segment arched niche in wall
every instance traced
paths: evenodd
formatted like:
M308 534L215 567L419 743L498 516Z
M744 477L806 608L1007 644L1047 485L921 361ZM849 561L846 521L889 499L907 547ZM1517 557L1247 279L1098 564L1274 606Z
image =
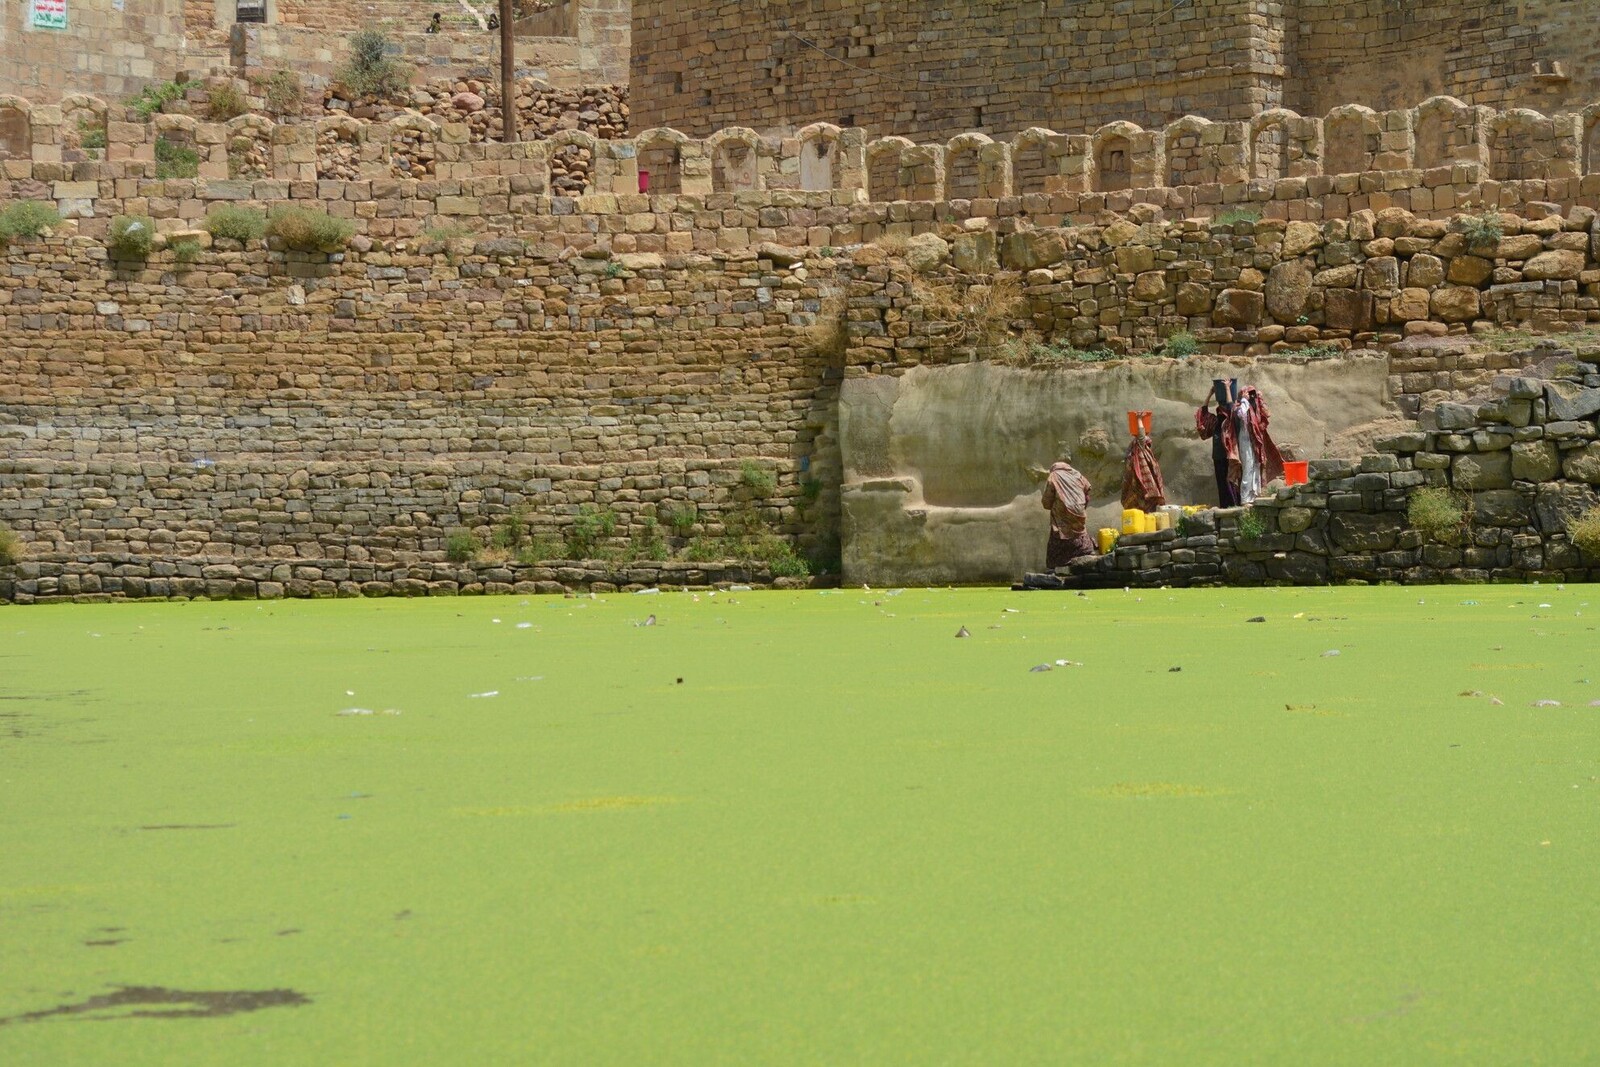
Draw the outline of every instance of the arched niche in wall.
M1204 130L1214 124L1201 116L1187 115L1166 126L1163 132L1166 185L1173 188L1215 183L1217 179L1216 167L1208 157L1205 146L1202 141Z
M1013 194L1019 196L1033 194L1052 194L1058 191L1063 177L1061 163L1065 150L1065 138L1051 130L1039 126L1023 130L1013 141L1011 154Z
M386 157L392 176L425 180L436 174L436 153L439 131L437 123L417 112L408 110L390 119L386 149Z
M904 180L901 158L906 151L916 147L907 138L891 136L874 140L867 146L866 155L868 174L868 198L875 203L908 199L908 188Z
M364 124L345 113L319 118L316 123L316 177L321 180L354 180L359 177L362 158L362 139Z
M62 119L61 140L64 161L69 162L105 158L108 110L106 102L98 97L87 94L69 94L60 101Z
M1328 175L1357 174L1372 169L1377 140L1382 128L1377 113L1371 109L1360 105L1348 105L1330 111L1323 121L1324 139L1323 172Z
M1272 109L1254 117L1249 124L1250 150L1250 175L1253 180L1280 180L1291 176L1291 136L1293 125L1301 116L1287 109Z
M1131 122L1115 122L1101 127L1092 134L1092 158L1091 189L1095 192L1111 192L1131 189L1133 185L1135 139L1145 132L1141 128Z
M945 159L945 183L944 200L977 199L984 195L981 153L984 147L993 143L992 139L982 133L967 132L954 137L947 143Z
M559 132L550 139L548 188L552 196L570 197L583 195L591 191L601 145L592 135L580 130L565 130Z
M261 115L247 113L235 117L224 124L230 178L249 180L270 178L273 174L271 147L276 124Z
M32 160L32 105L26 98L10 94L0 94L0 160Z
M1556 158L1556 135L1554 123L1540 112L1518 108L1499 113L1491 123L1489 151L1490 177L1496 181L1514 181L1547 177L1549 164Z
M730 127L716 132L705 140L705 149L710 158L712 192L748 192L762 188L762 160L768 153L768 148L755 131L744 127Z
M804 191L826 191L838 188L843 168L841 148L841 128L831 123L814 123L800 130L797 136L799 143L799 157L798 166L800 189Z
M644 131L634 139L636 148L641 190L653 195L674 195L683 192L683 147L689 140L687 136L674 129L662 127Z

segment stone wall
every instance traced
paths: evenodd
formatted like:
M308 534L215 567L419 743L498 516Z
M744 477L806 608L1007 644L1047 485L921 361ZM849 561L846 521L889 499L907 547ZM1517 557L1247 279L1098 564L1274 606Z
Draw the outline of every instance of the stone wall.
M699 136L731 124L786 132L820 121L920 139L947 138L966 129L1013 134L1038 125L1076 134L1117 118L1154 126L1191 111L1220 119L1244 119L1280 102L1281 4L1228 0L1091 2L973 3L893 0L872 5L820 5L802 0L778 0L760 5L688 5L672 0L633 0L633 53L630 82L644 126L671 126ZM1255 8L1273 8L1273 18L1259 18Z
M328 255L213 248L192 264L114 262L87 238L14 242L0 286L0 520L19 533L35 563L115 560L132 577L190 576L151 570L154 561L258 569L231 575L272 582L279 565L371 564L384 575L328 577L329 581L389 581L396 574L460 583L444 566L447 536L458 528L488 535L519 512L533 536L560 537L585 505L617 513L616 549L645 534L667 506L697 509L696 533L716 535L739 498L743 463L754 462L775 476L777 490L757 506L771 529L822 561L836 553L838 454L833 424L838 372L803 345L803 327L820 296L804 267L737 252L660 256L500 238ZM517 581L561 580L532 572Z
M1306 113L1320 113L1347 102L1382 109L1443 93L1495 109L1530 108L1546 112L1577 108L1600 95L1600 36L1591 7L1571 0L1430 0L1424 3L1395 3L1389 0L1299 0L1284 104Z
M293 69L316 86L332 80L349 57L346 40L317 26L239 24L231 28L231 64L245 76L282 69ZM404 63L414 83L452 74L498 78L500 47L499 32L471 28L443 33L406 32L390 34L394 57ZM577 42L571 37L519 37L516 52L518 77L533 77L555 86L575 87L593 79L595 72L582 69Z
M1440 429L1406 432L1379 443L1377 450L1356 460L1312 461L1310 483L1280 490L1247 509L1229 509L1190 516L1182 529L1125 537L1110 555L1076 560L1063 573L1065 587L1356 582L1586 581L1600 579L1600 556L1583 553L1568 537L1567 522L1600 504L1600 454L1596 420L1600 404L1600 349L1548 350L1528 354L1558 363L1554 381L1506 375L1496 381L1500 396L1481 404L1442 404L1430 415ZM1411 495L1425 486L1456 490L1465 506L1465 525L1438 535L1414 528L1407 519ZM1255 535L1241 525L1247 512L1261 526Z
M130 95L152 81L162 80L185 63L183 0L69 0L67 29L33 29L30 4L21 0L0 6L0 92L18 92L50 101L78 91L120 97Z
M733 124L786 133L819 121L914 138L944 140L968 129L1009 138L1035 125L1077 135L1118 119L1155 127L1191 113L1215 120L1248 120L1278 106L1318 114L1348 102L1386 111L1444 93L1497 109L1575 110L1600 95L1600 25L1582 0L1198 0L1177 5L1164 0L1054 0L982 4L894 1L870 6L780 2L706 9L669 0L635 0L632 85L644 124L671 126L699 135Z

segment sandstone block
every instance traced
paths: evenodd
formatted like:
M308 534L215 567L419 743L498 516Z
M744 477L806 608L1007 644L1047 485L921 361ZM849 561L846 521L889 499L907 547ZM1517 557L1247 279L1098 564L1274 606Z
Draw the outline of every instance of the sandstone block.
M1265 284L1265 307L1277 321L1287 324L1295 322L1305 312L1312 285L1312 276L1305 266L1296 261L1278 263L1269 271Z
M1470 321L1478 317L1481 309L1479 292L1475 289L1459 285L1435 290L1430 297L1430 307L1433 315L1444 322L1463 322Z
M1554 250L1541 253L1526 262L1522 268L1523 276L1530 280L1555 280L1576 279L1585 266L1585 256L1581 253L1568 250Z
M1511 453L1507 450L1482 453L1464 453L1456 455L1452 460L1451 479L1455 488L1466 490L1503 489L1511 487Z
M1432 254L1420 254L1413 257L1407 265L1406 283L1409 287L1431 289L1443 283L1445 279L1444 262Z
M1554 441L1537 440L1515 443L1511 447L1512 463L1512 478L1523 481L1548 481L1557 477L1561 469L1559 448Z
M1562 465L1565 477L1571 480L1584 482L1593 485L1600 485L1600 442L1591 442L1582 448L1569 451L1564 457Z
M1392 300L1390 306L1390 314L1392 321L1403 322L1427 319L1430 313L1430 298L1428 290L1421 288L1404 288Z
M1239 327L1257 325L1260 321L1265 307L1263 294L1242 289L1226 289L1219 294L1212 314L1213 322L1219 326Z
M1211 289L1204 284L1193 282L1185 282L1179 286L1176 299L1178 313L1188 316L1204 315L1212 309Z
M1451 259L1446 276L1447 280L1456 284L1476 287L1488 280L1493 271L1493 263L1489 260L1470 255L1462 255Z
M1298 257L1320 246L1323 242L1323 235L1321 227L1313 222L1291 222L1285 227L1281 254L1285 257Z
M1030 270L1048 266L1058 262L1066 256L1066 243L1060 234L1052 231L1022 231L1006 235L1001 244L1001 254L1003 265L1013 270Z

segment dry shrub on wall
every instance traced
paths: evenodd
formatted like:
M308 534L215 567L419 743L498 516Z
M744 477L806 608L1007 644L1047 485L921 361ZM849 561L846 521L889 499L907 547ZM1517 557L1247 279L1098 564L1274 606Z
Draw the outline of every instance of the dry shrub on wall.
M24 554L23 546L19 537L6 526L0 525L0 566L13 566L21 562Z
M280 239L287 247L296 251L333 253L343 250L354 232L354 224L347 220L333 217L321 210L295 206L275 208L268 216L266 235Z
M1591 562L1600 563L1600 505L1590 508L1579 516L1568 520L1567 525L1568 536L1572 543L1578 547Z
M1407 516L1409 525L1433 541L1446 544L1456 544L1461 541L1470 521L1470 498L1460 491L1439 487L1428 487L1415 490L1408 501Z
M995 274L987 283L974 283L963 288L955 281L934 281L919 277L911 283L912 294L929 319L950 323L952 328L947 336L952 342L981 346L997 345L1008 333L1010 321L1020 313L1023 302L1022 286L1016 274Z

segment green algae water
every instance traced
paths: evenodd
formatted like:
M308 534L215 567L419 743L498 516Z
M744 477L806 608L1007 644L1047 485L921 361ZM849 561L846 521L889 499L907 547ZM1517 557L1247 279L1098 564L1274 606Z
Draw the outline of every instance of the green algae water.
M114 1064L1581 1063L1600 1057L1592 1009L1600 989L1600 661L1600 588L1572 586L1033 593L930 590L0 608L0 1064Z

